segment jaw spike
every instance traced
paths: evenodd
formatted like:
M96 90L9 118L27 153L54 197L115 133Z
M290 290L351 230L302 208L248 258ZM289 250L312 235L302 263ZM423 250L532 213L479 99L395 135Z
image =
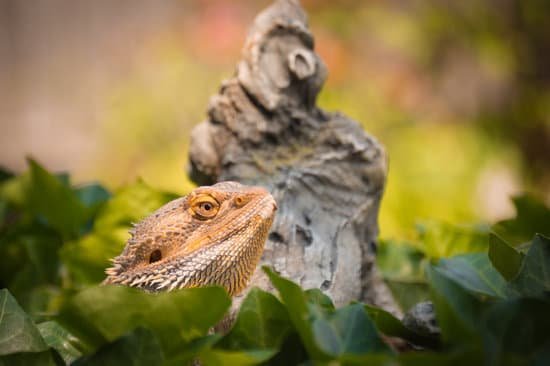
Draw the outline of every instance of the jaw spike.
M160 289L164 289L164 288L172 283L172 279L170 278L169 278L163 282L158 286L157 285L157 289L162 290Z

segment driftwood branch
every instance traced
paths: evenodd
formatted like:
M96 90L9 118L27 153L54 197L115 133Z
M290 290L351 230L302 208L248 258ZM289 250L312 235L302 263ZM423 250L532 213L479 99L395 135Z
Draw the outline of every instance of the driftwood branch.
M230 180L267 187L278 201L279 209L260 264L269 266L307 288L320 288L339 304L359 299L385 308L393 313L400 314L389 291L378 275L375 264L378 213L387 171L386 155L382 146L362 129L358 123L339 113L329 113L316 106L316 98L326 78L326 66L314 50L314 39L308 28L306 15L297 1L280 0L259 14L249 32L235 76L223 82L218 94L212 97L208 111L208 119L195 127L192 133L190 154L192 179L201 184L210 184L217 181ZM259 268L253 277L251 285L273 290Z

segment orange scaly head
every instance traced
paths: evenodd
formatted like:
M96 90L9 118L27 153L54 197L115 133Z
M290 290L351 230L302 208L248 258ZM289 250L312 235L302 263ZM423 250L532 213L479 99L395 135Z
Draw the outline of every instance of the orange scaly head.
M269 192L263 188L246 186L236 182L223 182L210 186L198 187L187 196L170 202L139 223L131 232L132 236L121 254L113 260L113 266L105 271L108 276L104 283L122 284L151 291L158 291L217 284L224 287L231 295L235 295L245 288L261 256L266 239L274 217L277 206L275 201Z

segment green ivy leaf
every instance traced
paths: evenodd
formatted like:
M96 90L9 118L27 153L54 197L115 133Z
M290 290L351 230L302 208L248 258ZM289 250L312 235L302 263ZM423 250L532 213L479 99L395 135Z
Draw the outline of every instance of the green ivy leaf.
M19 304L29 313L33 316L48 310L48 304L50 299L55 296L55 285L60 283L60 263L57 253L62 244L60 237L51 231L37 225L22 228L9 237L0 238L0 255L4 261L0 270L0 277L2 282L18 300Z
M6 219L10 211L9 203L5 199L0 196L0 230L2 230L3 231L5 226L7 226Z
M30 178L29 172L16 176L10 177L0 183L0 197L4 202L20 207L24 206L27 198L26 195L26 190L29 184Z
M44 218L48 223L65 237L76 237L87 219L87 211L76 195L69 186L65 184L58 178L48 172L36 162L29 159L30 173L28 184L26 187L26 205L31 212Z
M531 365L540 366L550 365L550 341L548 341L538 349L533 355Z
M493 233L489 233L489 250L488 255L492 264L508 282L512 280L519 272L524 255L513 248L510 245Z
M472 365L483 365L485 360L482 349L479 347L466 348L468 349L463 348L454 351L440 352L408 352L402 353L397 357L398 365L403 366L449 366ZM500 366L510 365L509 366L515 365L516 366L523 365L520 363L509 363Z
M87 184L73 189L73 190L82 204L85 206L87 213L88 221L83 231L88 232L93 228L94 220L97 214L100 210L108 201L111 195L104 187L96 183L91 184Z
M252 288L242 303L235 323L231 330L218 345L223 348L236 349L264 349L269 348L278 349L286 336L292 327L289 317L285 308L275 296L258 288Z
M257 365L270 359L277 352L274 350L263 349L265 350L234 351L214 349L210 349L201 353L199 357L201 364L206 366L210 365L217 366L221 366L225 365L230 366L238 366Z
M464 288L473 293L493 297L504 298L508 295L506 282L499 272L495 270L486 254L482 253L474 253L472 254L459 255L449 259L441 259L437 266L438 272L453 280Z
M398 365L395 361L395 356L385 353L380 354L370 353L365 354L348 354L342 355L339 359L343 365L354 365L361 366L365 365L372 366L389 366Z
M10 171L2 167L0 167L0 183L4 182L4 181L9 179L13 177L13 173Z
M363 305L369 316L374 322L379 330L383 333L389 336L393 336L403 338L412 331L408 330L397 318L390 313L384 310L374 306L365 304Z
M36 325L44 340L48 346L55 349L65 362L66 364L70 364L80 357L81 357L83 353L82 350L85 350L85 345L81 344L79 340L62 327L56 321L48 321Z
M390 313L384 310L364 303L363 305L369 316L376 325L378 330L388 336L401 338L410 342L416 345L434 348L439 345L438 339L433 339L417 333L404 326L402 322Z
M206 335L208 329L220 321L230 304L230 299L222 288L216 287L185 289L165 293L151 294L131 287L111 286L104 286L92 287L75 295L62 307L58 320L66 329L94 349L107 342L111 342L126 333L139 326L144 326L152 330L159 340L167 357L177 353L184 344L189 342L196 338Z
M0 355L6 355L21 352L41 352L48 348L41 336L40 333L30 318L19 305L7 289L0 289Z
M52 350L48 350L43 352L31 353L18 353L2 356L0 356L0 366L58 366L59 364L54 360L55 354Z
M375 352L388 352L389 348L381 340L374 325L368 316L362 304L353 304L346 307L334 310L332 302L316 290L302 291L298 285L274 273L271 269L264 266L264 270L279 293L288 311L290 318L306 349L311 358L318 361L322 361L332 358L344 359L344 357Z
M317 305L319 307L325 310L335 310L335 306L329 296L325 295L321 290L317 289L309 289L304 291L308 303Z
M58 278L59 267L60 263L58 258L57 251L62 245L58 237L36 231L25 234L19 235L19 244L24 248L27 255L27 260L33 271L33 285L38 285L48 283L55 283Z
M85 365L111 366L127 365L140 366L159 365L163 363L164 358L160 344L156 337L150 330L140 327L130 333L119 338L113 342L104 345L92 355L78 360L73 364L74 366Z
M485 325L483 334L484 338L484 349L486 353L486 364L499 365L511 355L521 358L531 357L550 343L550 319L548 312L550 305L546 300L523 298L498 302L489 309L483 320Z
M263 269L278 292L287 309L291 321L299 335L310 357L317 360L327 359L327 355L319 348L315 341L310 321L310 312L306 296L299 286L293 282L280 276L268 267L263 266Z
M524 296L529 297L550 297L550 239L540 235L535 235L531 245L522 263L520 271L515 279L510 283L511 287L515 289Z
M275 366L282 365L306 365L310 359L298 333L294 329L284 340L284 341L280 347L278 353L271 358L267 364Z
M334 357L339 357L347 355L359 355L367 353L380 352L388 352L389 348L380 338L374 325L361 304L353 304L348 306L338 309L331 313L315 317L312 324L314 337L317 344L324 352Z
M512 219L502 221L493 226L493 230L503 239L515 247L526 242L530 241L534 234L538 233L546 236L550 236L550 209L540 201L529 195L523 195L514 198L513 201L516 208L516 217Z
M195 339L185 345L185 347L180 348L178 352L172 355L165 361L164 366L174 366L187 365L197 358L199 354L207 350L211 349L213 345L217 343L222 337L222 335L218 333L214 333L216 334L211 334L201 337Z
M427 282L421 280L421 282L414 280L407 281L406 279L389 279L384 282L386 282L399 306L403 309L410 309L417 303L429 300L430 296L430 290Z
M427 268L427 275L430 285L432 297L436 311L437 320L442 332L443 341L448 344L478 344L481 342L478 330L479 322L485 305L476 297L450 278L437 266L432 265Z
M101 185L96 183L88 184L76 188L73 190L80 201L85 207L90 208L98 207L100 205L108 201L111 196L108 190Z

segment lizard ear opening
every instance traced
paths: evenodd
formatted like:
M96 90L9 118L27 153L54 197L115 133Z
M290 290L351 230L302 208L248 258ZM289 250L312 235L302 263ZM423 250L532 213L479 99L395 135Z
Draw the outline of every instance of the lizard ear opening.
M150 255L149 259L149 263L153 263L161 260L162 258L162 254L160 250L159 249L155 249Z

